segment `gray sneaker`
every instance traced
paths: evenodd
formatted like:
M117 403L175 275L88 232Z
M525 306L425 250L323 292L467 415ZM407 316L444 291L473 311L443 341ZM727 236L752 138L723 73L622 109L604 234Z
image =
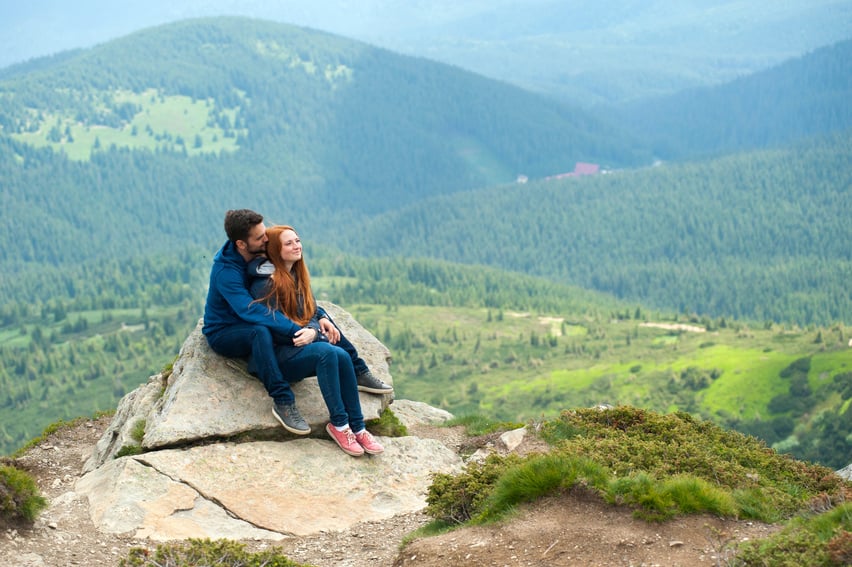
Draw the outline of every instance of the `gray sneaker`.
M368 368L367 370L357 375L357 384L358 390L370 393L381 394L389 394L393 392L393 387L385 383L374 376Z
M275 418L280 422L282 426L290 432L299 435L308 435L311 431L310 426L303 418L295 404L280 404L274 403L272 411Z

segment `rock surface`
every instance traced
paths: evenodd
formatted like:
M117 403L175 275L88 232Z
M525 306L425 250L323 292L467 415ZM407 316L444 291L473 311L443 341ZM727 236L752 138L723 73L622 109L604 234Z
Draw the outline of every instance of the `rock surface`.
M185 342L171 372L160 373L122 399L113 420L83 467L84 474L75 485L76 494L87 499L92 521L101 531L154 540L211 538L279 540L288 536L346 529L359 522L377 520L421 510L433 472L459 472L463 465L460 456L440 442L416 437L379 438L386 451L380 455L355 458L343 454L323 430L329 416L314 377L293 385L299 409L314 431L310 437L296 437L282 428L271 414L271 401L259 380L248 374L244 362L221 357L209 349L199 324ZM335 304L322 303L377 377L392 385L389 350ZM424 404L399 400L394 405L402 424L439 423L453 416ZM367 421L375 419L394 402L392 396L360 393L360 400ZM120 456L130 448L138 454Z

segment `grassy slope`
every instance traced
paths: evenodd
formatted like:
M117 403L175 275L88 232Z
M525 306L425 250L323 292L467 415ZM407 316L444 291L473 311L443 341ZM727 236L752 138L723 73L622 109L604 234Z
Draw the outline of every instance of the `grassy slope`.
M507 420L525 420L554 417L564 408L625 404L661 412L683 410L723 424L728 420L764 420L778 417L767 408L772 398L788 391L789 381L779 374L796 359L812 355L809 382L814 393L811 414L826 411L840 415L848 404L835 395L822 396L818 393L832 384L835 375L852 370L852 350L839 342L842 328L824 332L825 344L814 343L818 331L779 327L751 329L741 324L702 333L641 326L642 321L610 319L608 315L580 318L571 325L554 324L554 320L572 320L560 314L504 313L502 319L485 309L406 307L390 310L374 305L347 306L356 318L390 346L394 359L392 370L398 397L426 401L459 415L479 413ZM707 387L691 388L684 377L688 372L707 377Z

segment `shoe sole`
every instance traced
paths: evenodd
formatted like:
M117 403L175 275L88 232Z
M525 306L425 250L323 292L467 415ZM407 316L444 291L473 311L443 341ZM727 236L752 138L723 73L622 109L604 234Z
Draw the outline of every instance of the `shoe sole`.
M365 446L364 449L365 453L372 455L376 455L380 454L384 452L384 449L376 451L374 450L368 450Z
M327 434L328 434L333 442L345 453L349 455L355 457L361 457L364 453L363 447L361 452L355 452L347 449L338 442L336 438L329 429L329 427L334 427L329 424L326 427Z
M385 389L373 388L366 386L358 385L357 388L360 391L369 393L380 394L389 394L393 393L393 388Z
M273 415L280 424L288 431L295 434L300 435L308 435L311 431L309 427L307 430L302 430L291 427L287 425L273 408L272 413Z

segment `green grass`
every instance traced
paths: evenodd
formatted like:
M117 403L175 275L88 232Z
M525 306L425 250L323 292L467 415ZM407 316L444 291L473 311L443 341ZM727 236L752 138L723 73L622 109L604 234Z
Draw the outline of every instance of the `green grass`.
M625 404L662 412L685 411L726 425L779 418L768 407L774 397L788 392L791 380L780 377L781 371L798 358L811 357L809 382L814 393L805 412L790 415L804 431L818 410L838 415L850 403L832 392L834 376L852 368L852 350L840 341L844 334L824 329L792 329L769 325L750 328L740 324L698 333L640 325L644 321L505 312L468 308L405 307L390 309L381 306L359 305L347 307L354 317L388 346L393 354L392 372L398 397L421 400L459 415L483 413L497 420L516 421L556 417L563 408ZM690 375L698 375L705 384L690 385ZM827 339L822 345L814 341L819 332ZM671 319L656 316L653 320L671 323ZM695 321L681 320L695 326ZM798 450L790 443L788 450Z
M83 161L88 160L98 144L105 149L112 145L121 148L180 151L184 149L190 155L236 151L238 147L236 142L238 134L245 134L246 130L235 130L230 132L210 123L214 116L214 100L200 101L181 95L160 96L154 89L141 93L118 91L113 94L113 103L133 103L142 109L128 122L123 122L120 127L90 124L82 124L76 120L72 111L43 114L36 131L11 135L17 140L38 147L48 146L65 153L70 159ZM222 111L233 125L237 113L237 108L229 108ZM110 113L109 108L105 107L103 111Z
M722 371L721 377L713 382L702 397L701 406L707 414L712 415L735 408L741 417L750 419L760 415L766 415L766 403L774 396L786 390L786 383L778 375L797 355L774 352L765 352L761 349L731 344L726 344L696 351L671 365L674 370L682 370L689 366L711 369L717 368Z
M814 502L842 502L852 490L852 485L824 467L799 462L771 450L757 440L681 413L664 415L635 408L622 406L605 410L589 409L563 412L557 419L542 422L540 432L552 447L550 453L502 457L494 454L483 462L470 462L461 475L436 475L427 497L427 514L444 524L492 522L503 518L519 504L553 494L570 492L576 488L593 491L608 503L631 506L637 516L650 521L663 521L678 515L704 513L727 517L748 518L772 523L793 517L812 508Z

